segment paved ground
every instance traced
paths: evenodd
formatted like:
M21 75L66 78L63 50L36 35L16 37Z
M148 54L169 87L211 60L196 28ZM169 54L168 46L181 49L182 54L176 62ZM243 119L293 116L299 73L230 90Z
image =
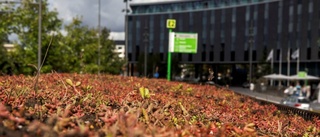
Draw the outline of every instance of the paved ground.
M251 96L256 98L259 99L269 101L275 103L280 103L281 100L284 96L282 92L280 91L261 91L259 92L255 91L251 91L247 88L237 87L230 87L230 89L238 93ZM319 111L320 113L320 103L312 102L310 105L311 109L315 111Z
M230 87L230 89L238 93L254 97L255 98L268 101L275 103L280 103L280 102L283 97L280 96L280 95L273 93L270 92L270 93L265 92L265 93L253 91L251 91L247 88L237 87Z

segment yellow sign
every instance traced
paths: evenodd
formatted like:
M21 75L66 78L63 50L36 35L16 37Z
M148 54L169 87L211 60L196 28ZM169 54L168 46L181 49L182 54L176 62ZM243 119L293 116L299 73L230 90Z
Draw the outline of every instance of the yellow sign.
M167 19L167 28L174 29L176 26L176 20L174 19Z

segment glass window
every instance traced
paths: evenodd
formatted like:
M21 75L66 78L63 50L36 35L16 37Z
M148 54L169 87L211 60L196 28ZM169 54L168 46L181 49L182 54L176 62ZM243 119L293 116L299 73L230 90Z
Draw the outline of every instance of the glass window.
M302 5L300 3L298 6L298 10L297 11L298 15L300 15L302 11Z
M258 19L257 15L258 17L258 5L255 5L254 8L254 24L251 25L253 25L257 23ZM257 27L252 28L254 29L254 35L258 34L257 33Z
M161 15L160 18L160 31L164 31L165 25L166 23L164 19L164 15Z
M136 21L136 28L139 29L140 29L140 22L139 17Z
M226 10L222 10L221 21L221 23L225 23L226 14Z
M189 29L192 33L193 29L193 24L194 26L193 19L193 13L191 11L189 14Z
M136 41L139 42L140 42L140 34L141 36L140 31L140 19L141 18L137 17L136 22L136 29L137 27L136 32Z
M183 29L183 20L182 15L180 15L178 21L178 29L181 30Z
M289 16L290 20L289 18L289 23L288 28L289 26L289 32L291 33L293 30L293 24L294 18L293 13L294 13L293 9L293 5L290 5L289 12L290 18Z
M128 41L128 45L129 43L128 48L128 52L132 52L132 32L131 34L132 30L132 26L133 28L132 21L129 21L128 24L129 25L128 32L128 38L129 36Z
M210 21L211 25L213 25L215 21L215 13L213 9L211 12Z
M293 7L294 8L291 4L289 10L289 15L292 16L293 16L293 9L294 11Z
M236 8L233 8L232 11L232 22L236 22Z
M164 49L164 40L165 42L164 36L164 32L161 32L160 35L160 53L163 53Z
M207 11L205 11L203 12L202 21L202 27L203 31L202 29L202 35L203 41L206 41L207 37L207 27L206 29L207 25Z
M307 36L308 34L307 39L308 42L307 47L311 47L312 36L311 35L311 30L308 30L308 32Z
M309 13L312 13L313 11L313 4L312 0L310 0L309 3Z
M248 5L246 8L246 21L249 21L250 19L250 7Z
M278 19L278 35L280 35L282 31L282 11L283 13L282 8L283 2L281 1L279 1L279 6Z
M149 28L149 35L150 33L149 38L149 48L148 48L150 53L151 51L152 53L153 48L154 36L154 16L150 16L149 26L150 30Z
M212 28L210 31L210 42L213 43L214 43L214 32Z
M266 3L265 6L265 10L264 14L265 12L264 17L266 19L268 19L269 13L269 3Z

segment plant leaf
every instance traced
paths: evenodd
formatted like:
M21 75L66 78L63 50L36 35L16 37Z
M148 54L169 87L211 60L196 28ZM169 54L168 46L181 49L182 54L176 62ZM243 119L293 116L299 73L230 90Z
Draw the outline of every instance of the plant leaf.
M77 81L75 86L80 86L81 84L82 83L78 81L78 83Z
M145 88L144 87L140 87L139 90L140 94L143 99L145 98L145 90L144 92Z
M149 89L145 88L144 91L144 97L146 98L150 98L150 96Z
M73 86L73 83L71 79L66 79L66 83L67 83L71 86Z

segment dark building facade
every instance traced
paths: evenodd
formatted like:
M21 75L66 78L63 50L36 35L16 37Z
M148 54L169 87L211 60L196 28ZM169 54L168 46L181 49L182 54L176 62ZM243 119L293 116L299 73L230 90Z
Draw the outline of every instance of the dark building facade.
M320 76L320 56L319 44L320 26L320 0L186 0L180 1L153 3L130 4L132 11L128 16L128 54L130 73L138 72L139 62L147 49L148 59L156 56L160 63L155 65L164 66L160 75L165 77L166 73L166 68L168 48L168 30L166 26L166 19L176 19L176 28L172 31L179 32L194 32L198 33L198 50L197 54L186 54L174 53L177 63L190 64L195 64L196 78L204 73L203 66L214 68L216 79L220 71L224 74L226 70L231 71L233 79L237 82L246 81L250 62L251 62L253 67L253 75L259 71L258 67L260 63L271 64L265 61L270 51L274 49L274 73L278 73L281 65L281 74L288 74L288 70L290 70L290 74L296 74L296 70L297 61L290 58L290 69L288 67L288 62L287 58L288 54L292 54L295 50L300 49L300 61L299 70L308 72L308 74ZM154 65L149 66L148 72L151 73ZM252 56L250 60L250 52Z

